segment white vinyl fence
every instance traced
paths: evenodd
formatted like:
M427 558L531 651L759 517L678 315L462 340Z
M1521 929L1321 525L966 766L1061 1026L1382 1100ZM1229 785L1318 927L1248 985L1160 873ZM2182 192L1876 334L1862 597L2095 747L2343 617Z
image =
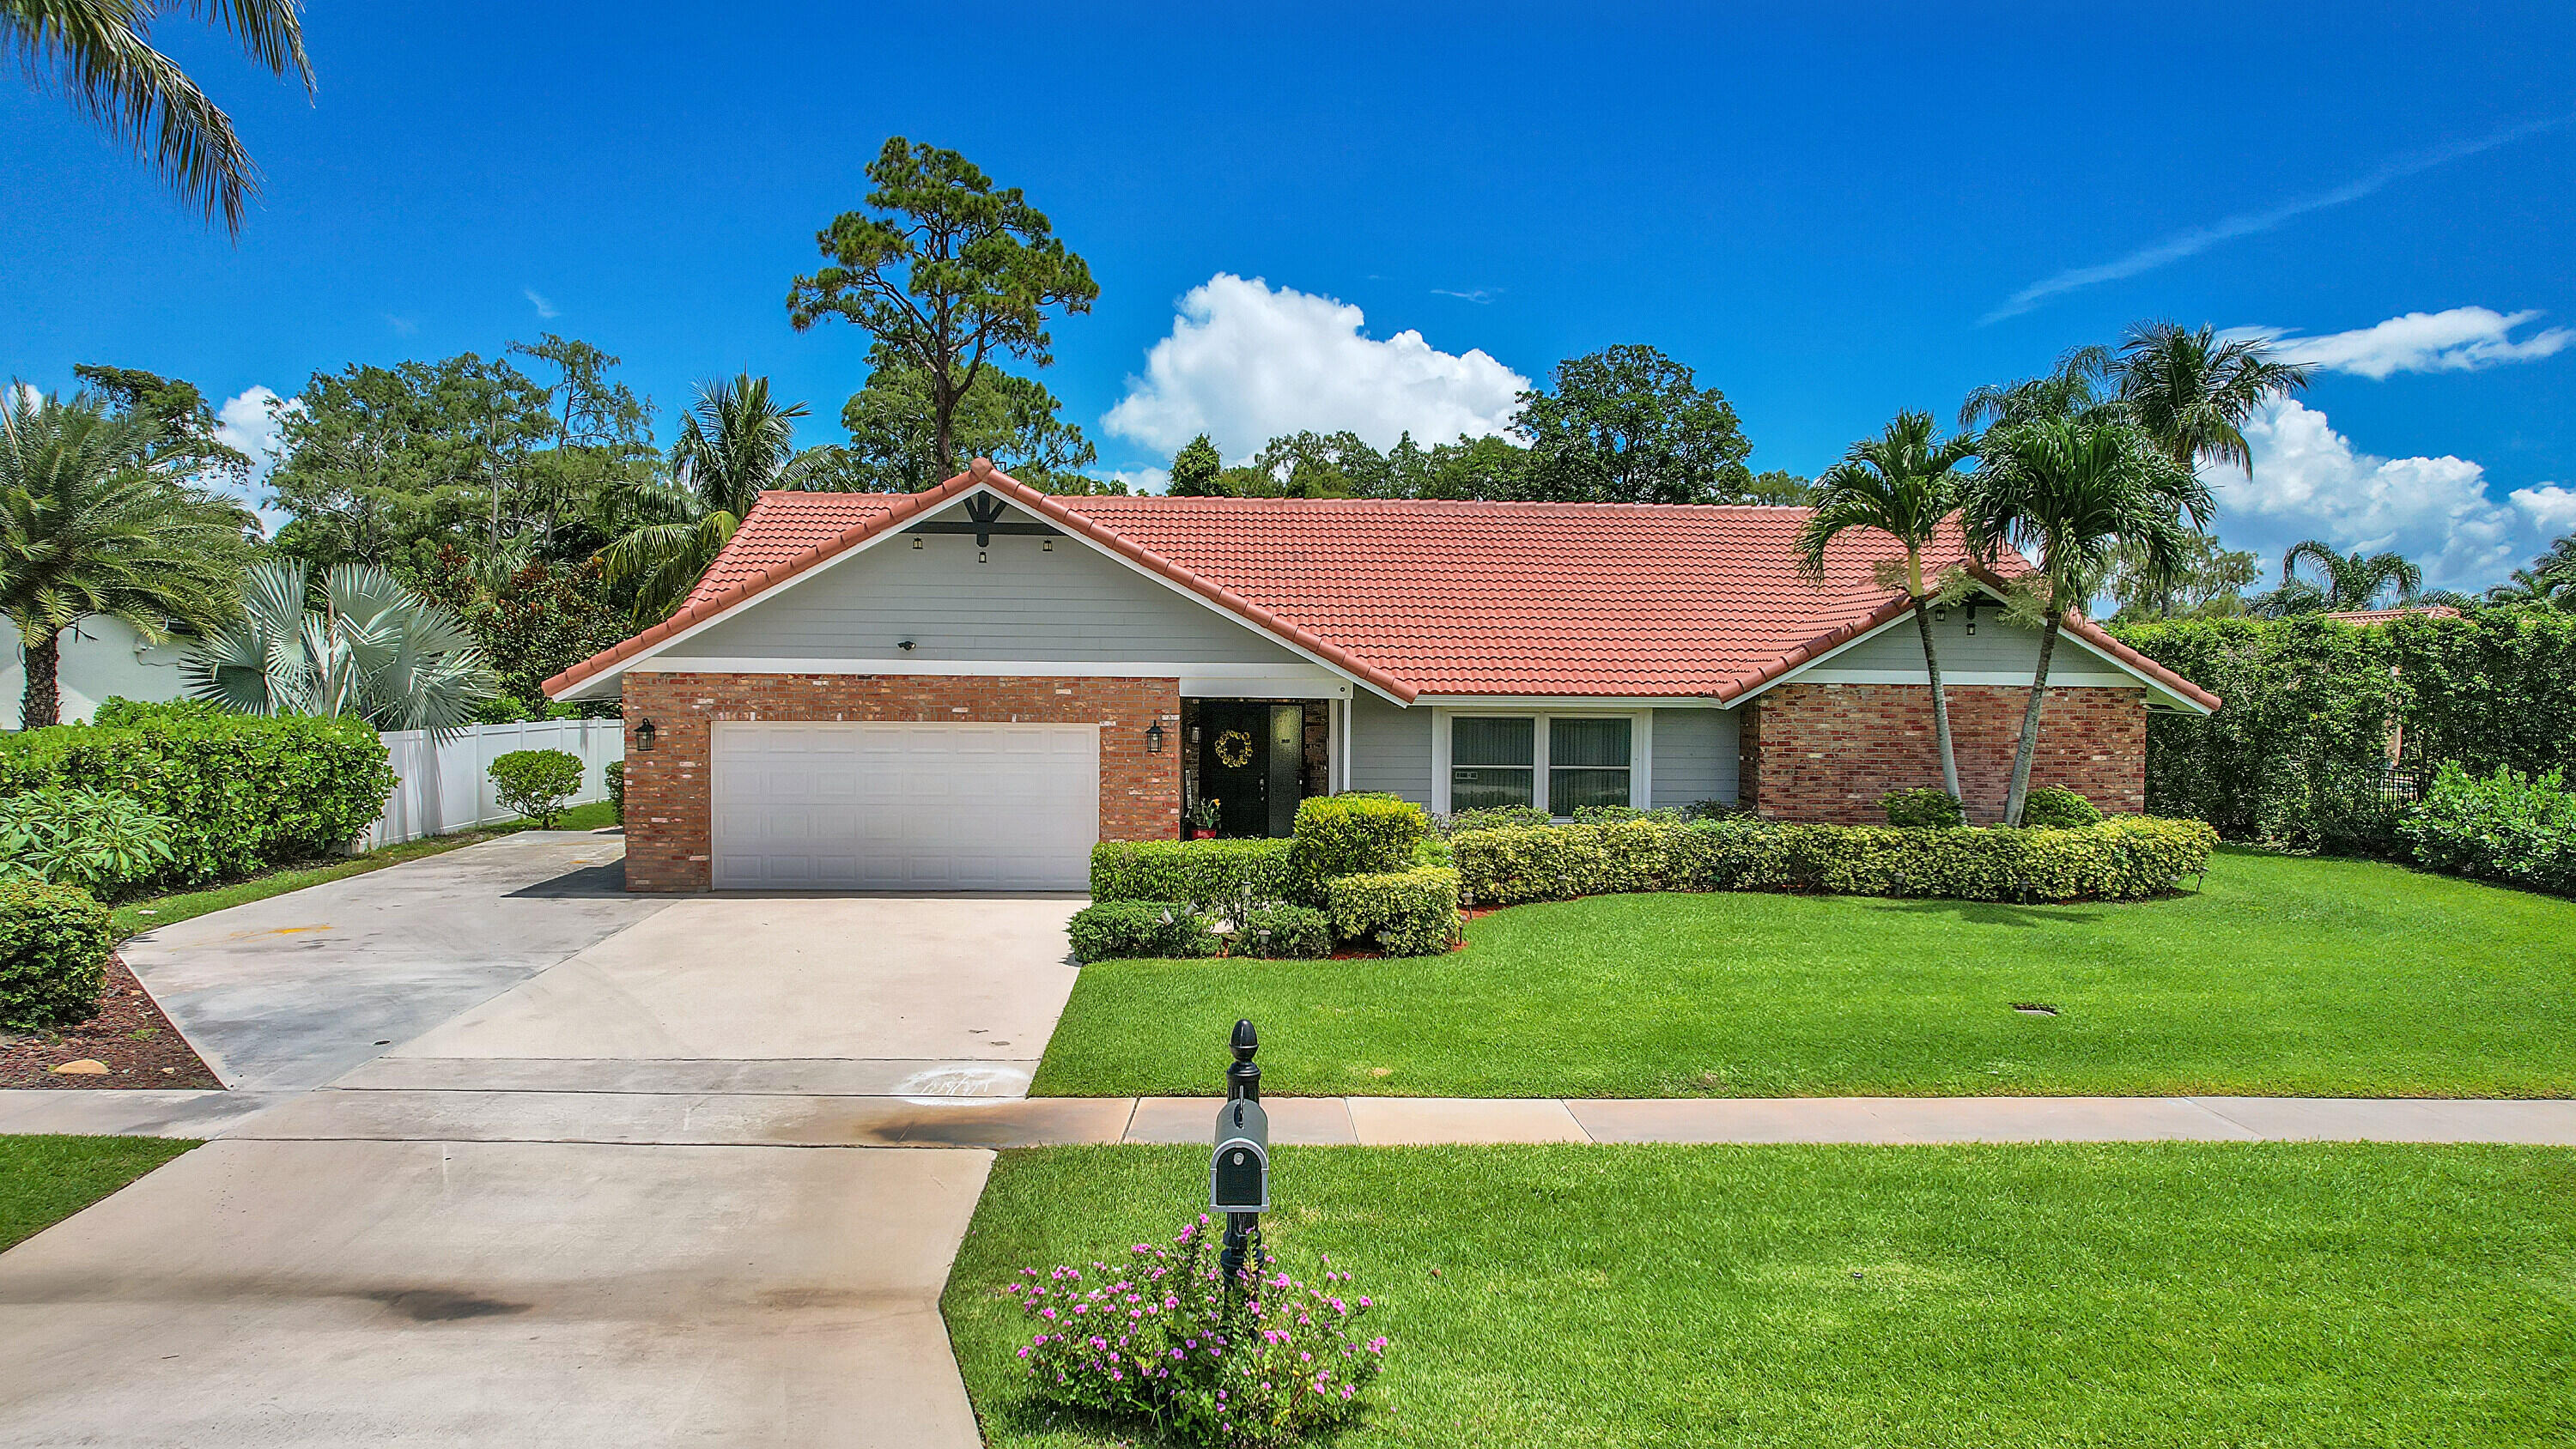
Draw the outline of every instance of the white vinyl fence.
M389 731L382 733L398 783L364 844L373 848L517 818L497 802L487 769L498 756L517 750L559 749L580 757L584 763L583 784L570 803L578 804L606 799L605 765L622 758L623 726L617 719L576 719L473 726L440 745L424 731Z

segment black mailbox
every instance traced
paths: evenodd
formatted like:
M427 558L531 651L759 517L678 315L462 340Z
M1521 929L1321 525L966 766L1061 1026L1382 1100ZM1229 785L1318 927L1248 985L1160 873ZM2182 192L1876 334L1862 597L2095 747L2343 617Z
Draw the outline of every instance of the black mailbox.
M1211 1172L1211 1210L1230 1213L1257 1213L1269 1211L1269 1165L1266 1114L1257 1100L1239 1099L1224 1103L1217 1122Z

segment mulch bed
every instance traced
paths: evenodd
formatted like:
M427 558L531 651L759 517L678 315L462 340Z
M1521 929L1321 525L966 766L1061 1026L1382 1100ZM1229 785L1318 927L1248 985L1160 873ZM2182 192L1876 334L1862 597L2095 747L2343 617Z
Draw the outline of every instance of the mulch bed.
M38 1034L0 1045L0 1087L77 1089L220 1088L222 1084L175 1029L118 956L111 956L106 966L106 992L99 1015L81 1026L62 1032ZM110 1069L104 1075L62 1074L48 1070L55 1065L83 1059L98 1061Z

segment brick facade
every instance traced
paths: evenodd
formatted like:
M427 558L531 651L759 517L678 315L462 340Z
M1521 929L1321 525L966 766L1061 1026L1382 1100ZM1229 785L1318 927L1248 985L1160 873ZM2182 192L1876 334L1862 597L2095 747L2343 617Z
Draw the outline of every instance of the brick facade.
M1100 829L1104 840L1172 839L1178 836L1181 786L1180 703L1176 679L656 673L634 672L624 678L626 843L626 880L629 891L678 892L707 890L712 880L708 764L711 725L718 721L1089 723L1100 724ZM1159 720L1170 738L1161 754L1148 753L1144 731ZM657 727L650 752L635 749L632 730L647 718Z
M1740 797L1766 819L1883 824L1882 796L1892 790L1942 784L1928 685L1790 683L1775 688L1753 701L1741 729ZM2031 773L2031 784L2071 787L2111 814L2143 812L2147 712L2141 688L2074 687L2049 689ZM2009 686L1951 686L1947 691L1963 800L1972 824L2001 819L2028 690Z

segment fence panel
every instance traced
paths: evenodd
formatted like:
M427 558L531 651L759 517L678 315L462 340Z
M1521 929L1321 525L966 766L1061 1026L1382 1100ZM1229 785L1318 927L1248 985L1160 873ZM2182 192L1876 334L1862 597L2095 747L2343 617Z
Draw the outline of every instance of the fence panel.
M623 757L622 723L614 719L576 719L473 726L440 745L425 731L389 731L382 734L398 782L364 843L373 848L515 818L498 802L487 770L501 754L527 749L559 749L576 755L584 761L583 784L570 803L579 804L606 799L605 765Z

